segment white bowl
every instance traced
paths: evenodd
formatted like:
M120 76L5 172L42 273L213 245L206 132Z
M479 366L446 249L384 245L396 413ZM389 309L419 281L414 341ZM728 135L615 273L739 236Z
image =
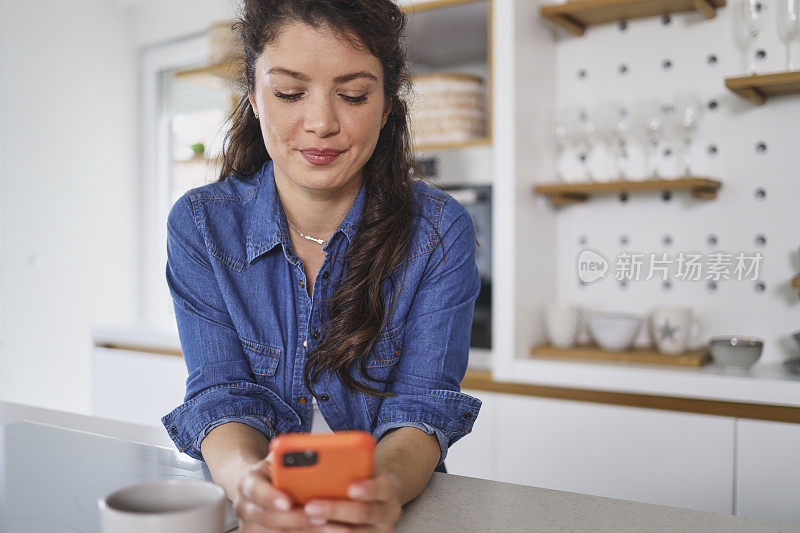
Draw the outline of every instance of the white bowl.
M589 330L594 340L602 349L612 351L624 351L630 348L642 323L642 318L636 315L623 313L603 312L593 312L589 317Z
M718 364L725 366L741 368L748 368L754 364L760 358L763 347L763 340L754 338L739 336L724 336L722 337L715 337L710 340L710 350L713 360Z

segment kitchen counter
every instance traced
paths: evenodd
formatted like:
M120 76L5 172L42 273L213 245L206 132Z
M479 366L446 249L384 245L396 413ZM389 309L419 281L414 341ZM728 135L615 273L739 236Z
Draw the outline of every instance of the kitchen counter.
M493 360L492 351L471 349L467 375L461 385L466 389L585 401L766 420L800 423L800 376L788 372L780 362L761 361L748 370L729 369L711 363L701 367L682 367L594 361L572 361L542 358L520 357L511 361ZM138 327L125 328L95 328L92 333L95 346L137 352L181 356L177 331Z
M590 531L600 532L653 531L800 532L800 526L628 501L485 480L449 474L434 473L432 479L419 497L405 506L403 515L395 530L402 532L437 531L441 533L475 531ZM8 403L0 402L0 425L23 420L54 425L152 445L171 447L170 439L158 428Z

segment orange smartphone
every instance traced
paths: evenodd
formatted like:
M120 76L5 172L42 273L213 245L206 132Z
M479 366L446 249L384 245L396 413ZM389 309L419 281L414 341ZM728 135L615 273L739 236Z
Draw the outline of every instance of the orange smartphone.
M279 435L271 440L269 450L272 455L270 463L270 475L273 486L287 494L295 505L303 505L314 499L327 499L348 498L347 493L350 483L371 478L373 474L375 440L371 433L358 430L350 430L331 433L290 433Z

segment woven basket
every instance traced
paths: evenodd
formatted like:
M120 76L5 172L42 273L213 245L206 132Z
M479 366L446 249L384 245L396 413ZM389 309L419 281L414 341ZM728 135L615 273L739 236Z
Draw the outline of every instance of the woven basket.
M242 45L238 35L232 30L229 22L219 22L212 25L209 30L209 54L211 64L225 63L243 57Z
M413 90L408 99L410 109L412 140L416 146L468 141L486 136L487 122L485 107L485 83L481 77L463 73L438 73L413 76Z

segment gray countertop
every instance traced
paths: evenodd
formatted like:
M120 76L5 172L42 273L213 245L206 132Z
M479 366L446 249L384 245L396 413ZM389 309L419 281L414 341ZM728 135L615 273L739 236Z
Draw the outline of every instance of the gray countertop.
M796 532L800 533L800 525L776 523L719 514L539 488L441 473L434 473L428 485L419 497L405 506L403 515L396 529L400 532L450 532L581 531L602 532L653 531ZM159 428L8 403L0 402L0 425L25 420L69 428L152 445L171 447L170 438Z

